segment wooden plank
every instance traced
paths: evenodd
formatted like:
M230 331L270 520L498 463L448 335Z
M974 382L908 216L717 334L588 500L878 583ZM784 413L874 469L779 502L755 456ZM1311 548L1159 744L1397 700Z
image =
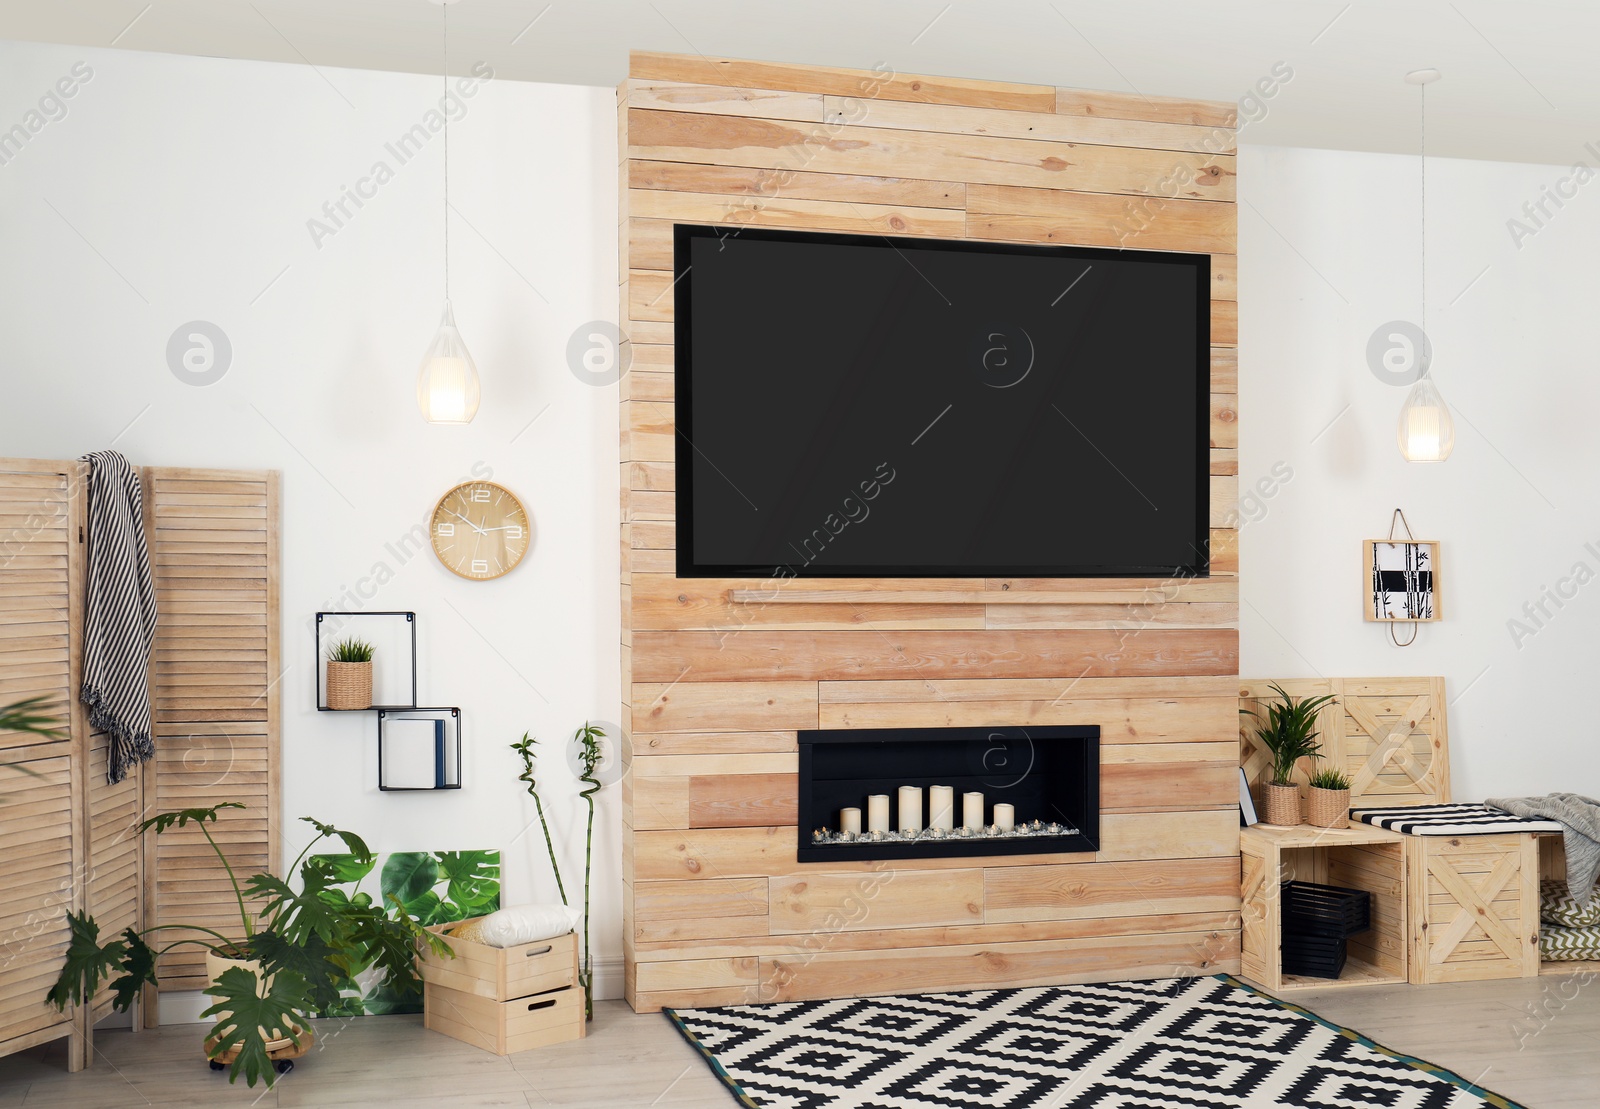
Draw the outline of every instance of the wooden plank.
M1058 90L1046 86L897 73L885 65L870 71L635 51L630 54L628 89L638 83L664 81L847 96L1040 112L1056 111Z
M813 728L817 726L817 686L810 681L779 681L748 683L735 687L718 682L678 681L658 683L636 681L632 688L631 701L635 727L644 732L705 732L715 730L766 730L774 728ZM639 676L635 659L635 678ZM680 678L689 672L680 670Z
M1205 252L1233 254L1235 250L1236 218L1234 205L1150 196L1137 198L1069 192L1047 188L1023 188L977 183L968 186L968 238L1120 248Z
M640 190L631 197L630 204L635 220L813 230L830 230L855 233L924 236L947 238L960 237L965 227L965 214L959 209L914 208L843 201L797 199L786 195L758 196ZM657 271L640 269L629 276L636 281L636 274ZM630 318L647 320L653 317L630 314Z
M1057 87L1054 111L1059 114L1108 119L1152 121L1206 128L1222 132L1231 132L1237 124L1237 106L1229 102L1146 96L1142 94L1127 94L1063 87Z
M629 115L629 156L633 159L742 165L750 168L907 177L968 182L968 203L979 185L1020 186L1072 194L1112 194L1230 203L1234 198L1234 156L1104 147L1088 148L1061 142L917 132L850 125L812 125L783 121L692 113L634 110ZM642 197L663 194L642 192L629 202L636 205Z
M1069 863L1021 868L985 869L982 901L984 922L996 923L1045 919L1062 919L1212 911L1237 912L1240 906L1239 865L1235 857L1107 863Z
M630 81L627 87L627 108L652 109L765 118L817 123L824 122L824 99L821 94L700 84L670 81Z
M971 867L930 872L903 870L845 874L811 873L795 878L770 879L770 931L775 935L890 929L923 926L974 924L984 922L984 870Z
M1068 678L1052 683L1057 694L1032 700L963 699L927 696L915 700L824 703L819 706L820 728L985 727L1004 721L1012 727L1031 726L1093 724L1100 726L1102 743L1163 744L1213 740L1231 734L1237 712L1234 699L1191 700L1154 697L1099 699L1078 695Z
M1068 983L1152 979L1237 972L1239 965L1238 931L1196 932L1057 941L903 949L898 951L830 952L762 960L763 999L774 1001L911 992L1006 988Z
M967 188L964 182L934 181L903 177L809 172L802 170L768 171L750 167L630 159L627 168L629 188L737 196L780 196L800 200L817 200L917 208L964 209ZM645 269L672 267L642 265L636 257L632 267Z
M1159 603L1146 605L1067 605L1045 604L1026 605L1002 604L985 607L984 626L991 629L1107 629L1139 631L1154 627L1176 628L1238 627L1238 605L1229 603Z
M944 678L973 676L1012 677L1236 674L1238 632L1224 629L1190 630L1149 630L1133 636L1107 631L1051 632L1017 631L898 632L887 635L874 631L771 632L754 630L725 638L710 632L635 632L634 677L645 683L671 682L691 673L698 680L759 682L861 679L874 676Z
M1232 154L1234 147L1232 132L1220 132L1216 127L1182 122L1153 122L1084 113L1068 114L946 106L934 110L903 102L827 96L824 100L825 122L926 132L1039 139L1076 144L1211 154Z

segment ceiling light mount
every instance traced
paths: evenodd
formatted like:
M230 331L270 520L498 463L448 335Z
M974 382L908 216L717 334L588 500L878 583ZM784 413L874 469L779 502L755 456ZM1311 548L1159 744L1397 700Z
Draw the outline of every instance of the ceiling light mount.
M1435 68L1423 68L1408 72L1403 79L1408 83L1415 85L1425 85L1433 83L1441 79L1442 75L1441 71ZM450 0L436 0L436 2L450 2Z

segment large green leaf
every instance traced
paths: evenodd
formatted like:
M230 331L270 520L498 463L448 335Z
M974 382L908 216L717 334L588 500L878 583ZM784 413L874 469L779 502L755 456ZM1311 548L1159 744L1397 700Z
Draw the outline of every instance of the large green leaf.
M175 825L181 828L192 822L201 825L208 822L215 823L219 818L219 810L226 808L245 809L244 804L233 802L223 802L209 808L194 808L164 812L141 822L138 827L140 833L154 828L158 834L167 830Z
M250 1087L263 1075L269 1088L273 1083L273 1068L262 1032L272 1039L292 1037L301 1026L299 1015L309 1008L307 984L299 974L287 970L277 974L264 994L259 991L260 982L254 973L239 967L231 967L222 973L204 993L219 1000L202 1013L201 1017L218 1017L225 1012L231 1014L225 1023L217 1025L207 1040L209 1057L216 1059L235 1049L238 1053L229 1070L230 1083L243 1071Z
M311 817L300 817L301 820L312 824L322 836L337 838L343 842L350 853L369 859L374 858L374 853L360 836L319 821Z
M156 953L131 927L121 933L127 950L122 960L123 974L112 981L110 986L114 994L113 1007L120 1012L129 1011L143 984L158 985L156 974Z
M323 861L323 865L331 872L334 882L341 884L358 883L371 873L375 865L375 857L371 855L345 854L328 854L311 857Z
M442 878L438 862L432 854L427 852L398 852L389 856L383 867L381 877L381 888L385 897L394 896L404 903L409 904L431 890Z
M47 1001L63 1011L69 1002L81 1003L93 997L102 982L127 954L126 944L115 939L102 946L98 939L99 925L85 912L75 914L69 910L66 916L69 927L69 941L62 970L56 982L47 993Z
M342 989L354 983L338 960L334 948L313 932L302 944L290 943L279 933L270 929L257 934L251 941L251 952L260 961L263 975L269 978L284 971L290 971L300 975L306 982L310 1008L320 1012L327 1012L338 1002Z
M338 908L313 893L298 893L282 880L272 875L256 874L250 878L245 887L248 898L267 902L260 916L269 928L279 933L290 944L304 944L313 933L329 944L337 946L343 923Z
M439 867L447 881L447 901L453 911L449 919L456 920L491 912L499 908L500 887L499 882L499 852L490 850L475 850L459 852L437 852Z
M452 913L449 907L436 892L429 890L412 901L400 903L409 914L425 926L447 923L460 918Z

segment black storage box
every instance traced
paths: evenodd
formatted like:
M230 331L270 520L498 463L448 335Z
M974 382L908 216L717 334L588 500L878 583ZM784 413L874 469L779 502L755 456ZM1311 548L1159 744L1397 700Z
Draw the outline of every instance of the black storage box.
M1282 902L1282 970L1284 974L1335 979L1342 973L1346 959L1346 938L1370 929L1370 895L1367 891L1348 889L1298 881L1282 883L1280 890Z

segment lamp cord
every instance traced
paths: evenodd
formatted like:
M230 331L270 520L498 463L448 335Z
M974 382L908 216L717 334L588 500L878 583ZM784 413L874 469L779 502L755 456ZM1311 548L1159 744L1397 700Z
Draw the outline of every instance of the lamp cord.
M1420 183L1421 308L1421 325L1425 338L1427 323L1426 222L1426 82L1419 85L1420 140L1420 165L1419 169ZM1424 369L1425 374L1432 367L1428 367Z
M443 96L440 107L444 115L443 143L444 181L443 197L444 237L444 289L447 306L450 298L449 278L450 268L449 237L449 136L450 128L448 104L449 94L448 59L448 18L449 0L441 3L443 52L442 65L442 76Z

